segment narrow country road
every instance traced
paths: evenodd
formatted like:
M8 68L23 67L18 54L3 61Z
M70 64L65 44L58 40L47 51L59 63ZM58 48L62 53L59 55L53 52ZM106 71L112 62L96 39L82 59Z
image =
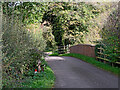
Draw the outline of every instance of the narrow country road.
M48 63L54 72L56 77L55 86L53 87L58 88L118 88L118 77L110 73L103 70L97 68L90 64L78 59L71 57L65 57L51 56L47 56L45 59Z

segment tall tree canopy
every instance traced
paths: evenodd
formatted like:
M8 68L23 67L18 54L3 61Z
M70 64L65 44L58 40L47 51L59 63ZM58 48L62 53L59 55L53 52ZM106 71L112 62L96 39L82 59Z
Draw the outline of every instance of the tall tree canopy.
M52 26L52 34L54 35L55 39L56 43L57 41L57 46L59 46L71 43L72 37L76 39L78 37L80 38L81 36L80 42L82 42L82 34L79 32L87 32L87 30L88 24L86 23L90 18L94 18L96 14L100 13L99 12L96 8L91 5L90 5L83 3L72 3L59 2L55 3L49 3L48 9L44 14L42 19L43 23L45 21L49 22ZM73 42L74 44L74 41Z

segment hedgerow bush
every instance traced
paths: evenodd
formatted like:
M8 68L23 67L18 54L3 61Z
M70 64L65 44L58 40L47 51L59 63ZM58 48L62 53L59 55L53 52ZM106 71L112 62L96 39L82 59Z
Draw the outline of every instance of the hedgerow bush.
M119 35L120 37L119 26L118 14L119 15L118 11L119 13L118 9L114 9L116 10L112 11L107 19L107 22L106 23L102 29L100 33L100 34L102 38L102 43L104 44L105 48L105 49L104 53L110 55L107 57L110 61L111 62L119 62L120 60L119 56L120 54L120 39Z
M25 78L23 74L26 73L27 73L32 69L36 67L38 59L41 59L43 53L41 52L45 49L46 45L44 38L43 40L41 29L40 29L38 24L24 26L23 28L23 25L20 19L21 16L18 16L13 14L12 16L4 15L3 16L3 31L4 33L2 37L3 41L3 49L2 47L3 55L4 55L2 60L3 64L2 69L3 67L3 87L17 87L18 84L19 86L19 82L20 82Z

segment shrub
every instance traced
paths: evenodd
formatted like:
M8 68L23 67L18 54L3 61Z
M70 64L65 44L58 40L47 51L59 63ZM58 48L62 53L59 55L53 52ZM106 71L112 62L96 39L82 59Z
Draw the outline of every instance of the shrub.
M37 24L29 26L30 25L22 27L23 25L19 17L21 16L14 15L14 18L13 16L3 15L3 31L4 33L2 37L3 41L3 46L2 51L4 56L2 60L3 62L3 86L5 87L9 87L13 86L14 87L16 83L17 83L23 79L25 79L24 78L23 74L26 73L33 68L37 66L36 65L39 58L40 60L42 56L42 51L45 49L46 45L45 40L43 39L41 30L39 29L39 25ZM30 29L30 31L26 31L29 29ZM36 32L33 31L36 30Z

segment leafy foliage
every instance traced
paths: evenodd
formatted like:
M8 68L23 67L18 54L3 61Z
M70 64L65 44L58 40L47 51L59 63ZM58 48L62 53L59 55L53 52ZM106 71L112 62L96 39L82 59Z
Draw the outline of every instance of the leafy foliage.
M52 33L54 36L56 43L57 41L57 46L60 46L70 44L74 44L75 42L79 43L84 41L82 41L82 36L84 36L80 33L84 32L88 32L87 31L88 24L86 23L89 19L90 18L92 17L93 18L100 12L96 10L94 6L88 5L84 3L77 3L79 4L73 3L69 3L61 2L63 3L58 2L60 3L49 3L48 9L49 7L48 11L45 12L43 18L43 22L46 21L50 23L52 27Z
M100 33L102 38L103 38L102 43L104 44L105 48L105 54L108 54L109 55L108 59L112 62L120 61L119 59L120 53L119 54L120 48L119 49L120 45L120 41L119 37L120 35L118 27L119 27L118 13L118 9L115 10L110 14L108 18L108 22L105 24Z
M91 27L91 23L88 23L88 21L97 17L100 13L104 11L105 10L100 9L93 5L82 2L78 3L64 2L45 2L47 3L41 2L40 3L34 2L25 2L21 3L15 2L6 2L2 4L3 8L3 20L2 24L4 33L2 38L3 40L3 45L4 45L2 50L4 55L3 62L3 83L4 87L8 86L12 87L13 86L17 85L16 81L18 82L25 79L24 75L22 74L25 74L34 67L36 67L37 60L42 58L42 51L44 51L46 46L46 42L48 44L47 46L51 48L56 48L56 44L58 46L70 44L75 45L73 44L83 43L86 41L82 38L84 38L84 34L89 31L90 32L88 27ZM109 19L108 22L108 26L103 28L101 35L103 39L103 43L107 46L106 49L106 53L110 54L112 61L114 62L119 55L116 51L120 50L119 34L118 25L118 19L113 15L116 15L116 12L110 16L110 23L111 22L115 20L116 24L109 23ZM41 86L43 82L44 81L36 80L35 78L35 86L31 85L34 87L38 86L37 81ZM40 78L39 76L35 76L36 79ZM115 19L111 18L112 17L116 18ZM46 41L43 39L46 38ZM93 27L95 27L95 23Z
M3 45L2 44L2 33L3 35L2 30L2 25L0 25L0 89L2 89L2 50L1 50ZM2 3L0 1L0 16L1 14L0 19L0 23L2 23Z
M30 71L29 74L29 75L25 82L23 83L22 84L22 88L52 88L54 84L55 77L53 72L49 66L47 66L44 72L42 72L34 74L34 71Z
M96 57L99 56L101 56L103 59L104 56L103 55L99 55L98 52L100 52L100 49L98 48L103 48L104 50L104 45L100 44L97 44L95 47L95 53ZM101 52L102 53L104 54L104 51L102 49Z
M16 10L16 7L12 8L10 8L8 7L8 3L4 3L3 6L4 13L3 14L3 31L4 33L2 37L3 41L3 46L2 50L4 55L2 62L3 60L3 85L4 87L8 86L12 87L17 86L17 82L20 82L23 78L24 80L24 73L28 73L28 71L36 67L36 66L38 59L41 59L42 55L42 51L45 49L46 45L46 43L42 36L42 32L39 24L34 23L34 25L31 25L31 23L23 24L26 23L22 21L23 19L22 12L21 12L18 14L14 13ZM18 10L19 8L19 7L17 8ZM12 13L11 11L12 9Z

